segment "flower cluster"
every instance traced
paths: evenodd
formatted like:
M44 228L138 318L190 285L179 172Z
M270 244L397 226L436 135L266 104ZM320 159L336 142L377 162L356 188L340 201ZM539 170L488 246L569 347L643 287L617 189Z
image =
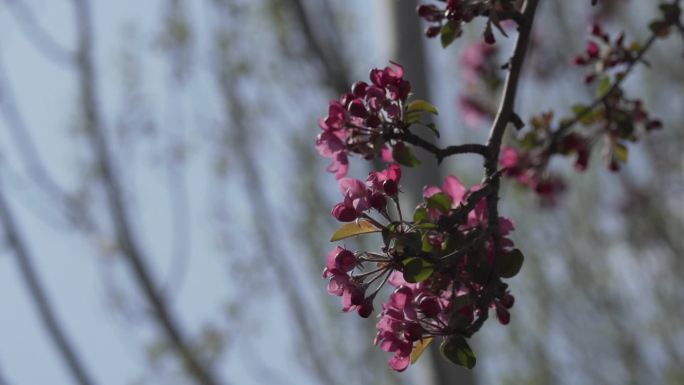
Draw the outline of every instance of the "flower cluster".
M471 21L477 17L486 17L487 21L483 36L485 42L492 45L496 42L492 29L492 25L499 29L502 34L506 35L498 22L509 19L516 11L513 0L500 0L496 1L488 0L447 0L444 8L431 4L422 4L417 7L417 14L431 25L424 30L427 37L433 37L440 36L443 47L447 46L462 34L462 25Z
M623 76L624 73L620 74L620 68L637 60L639 52L641 48L639 44L635 42L625 46L625 33L619 33L612 41L610 35L604 31L598 24L593 24L590 29L591 39L587 43L584 53L575 56L574 61L575 65L592 67L591 71L585 76L585 82L590 83L600 76L605 75L610 71L614 69L618 71L618 77Z
M351 92L343 94L339 100L334 100L329 103L328 115L319 122L322 132L317 136L316 147L320 155L334 159L332 163L328 168L330 172L335 172L338 180L346 175L348 167L348 153L356 153L367 159L372 159L377 156L382 156L385 149L384 159L388 160L385 134L393 128L402 126L403 113L403 106L411 90L410 83L403 79L403 67L394 63L394 68L375 69L371 70L370 75L371 84L361 81L354 83L351 88Z
M437 114L436 108L424 100L407 101L412 90L401 66L392 62L392 66L370 71L370 83L355 82L348 93L329 103L328 115L321 120L316 146L321 155L333 160L327 170L336 174L343 199L331 209L332 216L342 223L330 240L336 241L368 234L382 235L382 247L377 251L354 251L339 245L328 254L323 278L328 279L328 293L341 298L343 312L355 311L365 319L375 311L375 299L388 284L392 291L380 307L375 342L385 352L392 353L388 366L397 371L405 370L435 338L442 338L441 351L448 360L467 368L475 366L476 357L466 341L483 326L491 311L502 325L508 325L515 300L503 280L514 277L521 269L525 257L508 236L515 228L510 220L498 215L499 178L502 174L535 191L544 203L552 203L565 188L563 180L548 169L551 159L557 155L572 157L577 171L587 170L594 145L604 142L603 153L611 170L616 170L627 158L626 142L637 140L637 130L649 131L662 127L660 121L650 118L640 100L627 98L620 85L658 36L664 36L674 27L684 32L678 0L660 7L664 16L650 25L654 34L643 47L636 43L626 45L622 34L613 39L596 24L591 29L591 38L584 52L575 58L576 65L593 67L585 79L588 84L598 80L598 98L588 105L575 105L571 116L554 123L553 112L533 117L527 128L513 109L517 85L537 3L508 0L441 0L442 6L423 4L417 8L418 15L430 24L425 33L429 37L440 36L444 48L462 34L462 26L477 17L486 18L484 42L466 47L461 60L465 81L469 88L483 88L491 92L485 97L464 94L459 102L465 119L471 123L491 118L493 109L484 100L492 100L501 83L494 44L493 26L506 35L500 22L515 20L520 33L514 53L506 68L510 71L509 82L487 145L469 144L441 148L409 131L416 124L422 124L439 136L434 124L421 121L425 113ZM409 217L400 206L401 165L413 167L419 164L409 144L421 147L435 156L438 163L449 155L472 153L484 157L485 175L480 185L467 188L454 176L447 177L442 186L425 186L422 200ZM371 172L365 181L346 177L350 154L356 154L367 160L380 158L390 164L384 170ZM498 148L509 122L519 129L516 147Z
M597 99L589 105L578 104L573 107L574 116L562 120L554 127L552 113L545 113L531 119L531 129L522 133L515 148L509 147L502 150L500 161L501 166L505 168L505 174L534 191L541 197L543 203L554 203L558 194L565 190L565 184L562 179L548 170L548 164L554 155L575 156L575 169L582 172L587 168L592 148L598 144L603 142L602 153L605 161L611 171L618 171L622 163L627 162L629 151L626 143L638 141L640 132L649 132L663 127L661 121L650 116L641 100L628 98L621 86L622 80L635 64L641 60L642 47L635 43L625 47L623 33L613 40L599 25L593 25L590 30L592 38L588 43L584 53L575 57L575 63L581 66L594 65L594 70L584 79L589 83L600 77ZM571 133L567 129L575 124L579 125ZM615 80L611 80L611 72L616 72Z
M395 197L398 192L398 188L401 175L401 170L398 164L392 163L386 170L370 173L365 184L361 181L357 179L347 178L342 178L339 182L340 189L344 198L343 202L336 204L332 210L332 215L338 220L342 222L350 222L355 220L361 216L371 208L381 212L385 210L387 203L387 198Z
M506 290L507 286L500 281L500 277L512 277L519 270L523 255L512 248L513 244L507 237L514 225L507 219L500 217L498 225L501 237L501 249L498 255L494 248L494 243L488 228L485 199L479 200L472 209L468 210L470 196L477 188L468 191L456 177L448 176L442 188L428 185L424 190L424 202L414 211L414 220L409 226L418 230L412 252L418 256L402 261L400 271L390 276L389 283L396 288L383 308L377 327L376 343L385 351L394 353L388 364L392 369L402 371L408 366L411 354L415 348L437 336L446 337L445 342L457 338L461 347L468 352L457 362L467 367L474 365L474 355L467 346L464 338L472 335L486 318L488 309L493 308L501 324L509 324L510 318L509 309L513 306L514 298Z
M477 128L481 127L483 123L491 121L496 113L491 101L496 99L496 95L502 83L501 69L498 63L498 47L480 42L474 42L465 47L460 58L460 66L465 88L459 97L457 103L463 119L468 127Z
M656 19L650 23L649 27L654 34L660 38L664 38L668 36L673 28L678 30L684 35L684 25L681 19L682 12L681 7L678 1L668 4L660 4L659 8L662 14L662 18Z
M565 191L566 185L562 178L548 169L551 157L556 154L571 156L576 156L575 167L578 171L584 171L588 165L590 153L589 143L587 139L577 134L570 134L563 138L560 146L554 146L553 113L549 112L532 118L529 130L525 131L514 147L507 146L502 149L499 161L504 170L504 175L514 179L521 185L536 193L542 204L549 206L555 204L560 194Z
M343 311L356 311L364 318L373 312L373 300L386 282L396 288L382 308L375 342L382 350L393 353L388 365L397 372L406 369L417 350L437 336L445 337L446 348L458 341L458 349L467 349L466 359L454 358L455 362L468 367L474 365L474 353L468 348L465 339L478 330L492 308L501 323L506 325L510 320L509 309L515 301L500 278L510 278L518 272L522 263L522 255L507 237L514 227L509 219L499 218L497 228L499 242L497 247L487 214L486 198L478 195L478 185L469 190L454 176L447 177L442 187L426 186L423 192L424 201L415 209L411 222L404 219L396 196L401 175L400 167L394 163L385 170L370 173L365 183L346 177L339 182L344 200L333 208L332 214L337 219L346 223L332 238L339 239L374 232L382 232L384 246L379 253L366 252L356 253L337 246L329 255L323 277L329 278L328 293L342 297ZM397 210L388 210L387 203L392 202ZM371 212L377 213L380 218L372 218ZM366 269L370 263L375 267Z
M342 95L339 100L329 102L328 115L320 120L319 124L321 131L316 140L316 148L321 155L333 159L327 170L334 173L339 180L347 174L350 154L357 154L368 161L377 157L387 162L395 161L408 166L414 166L419 163L412 151L401 139L402 135L409 132L409 128L412 124L421 123L421 115L425 112L437 114L435 107L425 101L417 100L407 103L411 88L410 82L403 78L404 72L402 66L392 62L393 67L370 70L370 84L362 81L353 84L350 91ZM427 126L437 133L433 125L428 123Z
M514 179L521 185L536 193L540 200L540 203L546 206L553 206L557 202L558 198L566 189L566 185L562 177L549 171L547 168L549 158L546 156L539 156L535 157L532 152L524 152L513 147L502 147L500 165L506 169L505 175Z
M342 310L346 312L356 310L361 317L367 318L373 313L373 302L371 297L365 297L365 288L363 280L359 277L350 276L350 272L356 267L361 265L361 261L353 252L338 246L328 254L326 267L323 273L323 278L329 278L328 289L328 294L342 297L343 306Z
M638 140L638 128L646 132L661 128L662 124L659 120L650 118L641 101L624 98L621 88L617 87L609 94L605 95L600 106L593 108L579 104L573 107L574 117L563 120L554 128L553 113L544 113L531 119L531 129L523 134L517 141L516 147L506 147L501 150L500 164L505 170L505 175L514 179L519 183L537 193L543 204L552 204L556 202L558 195L565 190L566 185L562 178L547 169L552 156L560 155L574 158L575 169L580 172L587 169L593 147L603 142L602 153L605 161L610 171L618 171L621 164L627 161L629 151L626 143ZM576 119L581 126L572 132L565 132L563 124Z
M575 114L584 127L584 136L594 139L603 139L605 143L603 153L610 170L617 171L622 163L627 160L628 151L625 142L638 140L637 130L641 127L646 132L661 128L662 124L660 120L651 118L645 109L641 100L628 98L621 87L621 82L631 68L641 60L642 48L637 42L625 47L624 42L624 34L619 34L612 42L609 35L598 25L594 25L590 28L593 39L589 41L584 54L575 57L575 63L582 66L594 64L594 71L585 77L585 81L590 82L600 76L598 92L600 98L593 106L577 105L573 107ZM614 82L609 75L611 69L617 71ZM574 138L571 136L563 139L572 143Z
M338 247L328 254L326 267L323 273L323 278L329 278L328 293L332 295L341 296L343 303L343 312L357 310L360 315L365 318L373 312L373 300L379 289L375 290L371 295L366 296L366 291L371 284L384 274L388 274L389 265L367 273L351 275L354 268L363 268L363 263L377 259L367 256L357 256L349 250ZM363 217L370 218L368 214L372 208L384 216L388 216L386 208L388 199L396 198L398 192L401 175L401 168L396 164L391 164L387 169L369 174L365 183L357 179L343 178L338 182L343 196L343 202L336 204L332 210L332 215L341 222L351 222Z

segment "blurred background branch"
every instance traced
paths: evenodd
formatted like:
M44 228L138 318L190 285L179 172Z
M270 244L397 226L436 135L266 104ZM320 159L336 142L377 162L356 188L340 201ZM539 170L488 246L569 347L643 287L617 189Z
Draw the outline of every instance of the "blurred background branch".
M18 268L46 330L49 336L71 374L75 383L82 385L94 385L92 378L58 320L52 305L33 265L32 257L23 239L17 224L4 196L3 185L0 183L0 219L6 241L16 258ZM0 375L0 382L5 382Z

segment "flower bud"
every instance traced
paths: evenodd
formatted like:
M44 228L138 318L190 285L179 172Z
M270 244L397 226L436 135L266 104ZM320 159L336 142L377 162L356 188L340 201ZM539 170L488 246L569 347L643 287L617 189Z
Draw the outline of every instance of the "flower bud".
M440 26L430 26L425 29L424 33L426 37L431 38L435 37L436 36L440 34L441 28Z
M334 256L335 267L343 272L347 272L353 269L357 265L358 261L356 257L353 252L349 251L350 250L340 248L339 252Z
M332 214L338 221L343 222L349 222L353 221L357 218L357 214L355 210L351 207L347 207L341 203L337 203L332 210Z
M389 196L393 196L397 194L398 192L398 187L397 183L393 180L387 179L389 180L385 180L382 184L383 191Z
M380 193L375 193L374 195L373 193L369 199L370 206L379 211L384 210L386 206L386 199L384 195Z
M597 43L591 41L587 43L586 51L587 55L591 58L597 58L599 55L600 49Z
M580 66L588 64L587 63L587 59L580 55L578 55L573 59L573 63L576 65L580 65Z
M365 122L368 127L376 128L377 127L381 125L382 123L381 119L376 115L372 115L368 116Z
M348 106L348 110L351 115L357 117L361 118L365 118L368 116L368 112L363 102L359 99L354 99Z
M418 300L418 307L425 316L429 318L434 318L439 314L440 310L440 306L438 301L436 297L430 296L424 296Z
M350 300L351 298L351 304L356 306L360 306L364 304L366 302L364 290L357 286L353 286L349 289L351 290L350 294L351 294Z
M483 34L485 42L490 45L494 45L496 42L495 36L494 35L491 29L487 29Z
M350 93L346 93L344 94L343 94L340 100L340 103L346 108L348 107L350 103L354 100L354 95L353 95Z
M646 129L649 130L661 129L663 126L662 122L659 120L650 120L646 126Z
M510 321L510 313L503 307L497 306L496 309L496 314L497 318L502 325L507 325Z
M424 330L418 323L411 323L406 326L404 333L405 339L411 342L414 341L420 340L423 334Z
M351 90L352 88L352 93L355 97L360 98L364 97L366 93L366 89L368 88L368 84L362 81L357 81L352 85Z
M506 293L508 294L504 294L504 295L500 300L501 305L507 309L509 309L514 305L515 299L513 295Z
M620 167L619 163L617 161L613 160L611 160L608 167L611 172L615 172L619 171Z
M434 5L428 5L424 4L417 7L417 12L419 16L427 21L433 22L438 21L442 19L442 11Z
M367 318L373 313L374 309L372 299L369 297L364 300L363 304L358 307L357 311L359 315L363 318Z

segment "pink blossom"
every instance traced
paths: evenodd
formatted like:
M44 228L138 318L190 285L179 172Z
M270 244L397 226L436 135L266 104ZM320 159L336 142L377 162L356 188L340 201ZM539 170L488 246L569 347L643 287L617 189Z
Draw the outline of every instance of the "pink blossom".
M463 49L460 61L462 72L466 83L475 83L479 78L484 73L492 66L492 59L496 56L497 48L484 42L478 41L468 45Z
M327 257L327 269L331 271L334 270L338 270L345 273L351 271L358 263L357 259L353 252L350 251L338 246L330 252Z
M485 123L493 119L493 114L483 104L471 97L465 95L461 95L458 100L458 106L463 120L468 127L473 128L480 128Z
M446 177L442 188L435 186L425 186L423 190L423 198L429 198L438 193L443 192L451 198L452 202L452 208L456 208L461 202L465 194L466 189L457 177L451 175Z
M391 163L386 170L370 173L367 179L367 184L373 191L382 193L389 196L393 196L397 194L400 180L401 178L401 169L399 165L395 163Z

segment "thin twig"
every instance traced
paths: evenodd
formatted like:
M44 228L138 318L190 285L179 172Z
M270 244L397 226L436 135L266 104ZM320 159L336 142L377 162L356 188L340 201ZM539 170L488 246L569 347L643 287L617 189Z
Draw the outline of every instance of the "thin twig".
M20 272L32 298L43 324L75 382L81 385L90 385L95 384L91 376L84 366L58 320L45 290L41 283L33 264L31 255L22 237L10 207L6 201L1 187L0 189L0 218L6 239L16 258Z
M488 156L488 150L486 146L479 144L464 144L451 146L444 148L440 148L424 139L410 132L406 131L400 134L393 133L385 135L388 139L400 140L417 146L433 154L439 163L445 158L452 155L461 154L477 154L483 156Z
M75 62L75 55L52 38L50 33L43 28L37 19L31 8L21 0L4 0L10 10L14 15L17 20L19 26L26 36L43 55L55 62L64 66L72 66Z
M118 242L123 254L144 297L152 308L154 317L183 366L198 384L207 385L215 385L220 383L212 372L197 356L188 342L179 323L162 297L148 266L148 258L143 253L131 230L129 217L126 210L120 181L115 169L98 105L92 41L93 37L92 20L89 0L73 0L78 24L78 65L81 88L81 95L87 135L96 157L103 184L106 192L107 200Z
M492 191L487 197L488 227L493 236L495 254L500 255L500 234L498 222L498 207L499 177L495 177L496 173L503 135L508 124L513 121L515 116L514 109L518 86L528 45L536 11L539 0L526 0L522 9L523 19L519 25L519 32L513 54L510 60L509 71L504 85L503 94L499 108L491 129L487 145L489 152L485 161L486 178L490 180ZM494 258L493 274L496 270L496 262L498 258Z
M562 122L557 130L553 133L551 141L551 148L553 149L561 138L569 129L594 110L601 105L611 96L616 92L631 72L635 67L637 63L641 62L645 54L653 45L657 38L657 35L653 34L638 52L632 61L630 61L622 76L617 78L616 82L611 87L609 90L596 99L586 108L569 120Z

